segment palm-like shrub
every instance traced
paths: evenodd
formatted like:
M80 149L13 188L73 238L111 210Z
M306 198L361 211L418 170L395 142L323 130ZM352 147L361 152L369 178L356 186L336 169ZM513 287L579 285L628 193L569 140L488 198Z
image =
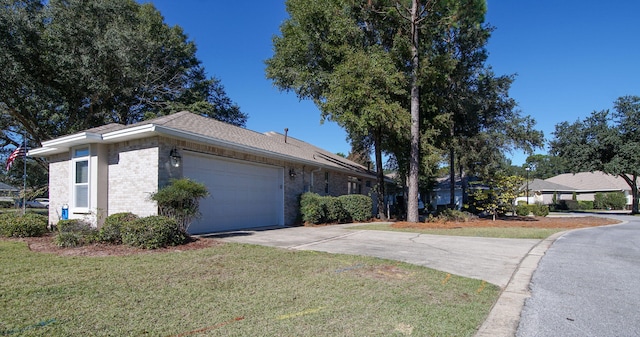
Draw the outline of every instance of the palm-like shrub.
M209 194L204 184L198 183L187 178L182 178L173 180L165 187L161 188L158 192L151 195L151 199L157 202L159 209L159 214L165 216L175 219L178 224L183 231L187 232L190 225L194 219L200 216L199 207L199 201L203 198L209 195Z

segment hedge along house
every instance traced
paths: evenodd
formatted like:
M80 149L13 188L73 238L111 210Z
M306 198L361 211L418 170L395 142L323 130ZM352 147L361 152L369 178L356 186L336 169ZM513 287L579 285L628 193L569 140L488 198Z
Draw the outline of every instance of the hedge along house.
M376 175L363 166L304 142L276 132L259 133L185 111L130 125L110 124L44 142L41 148L31 150L29 155L44 157L49 161L49 221L54 224L60 219L63 206L68 208L69 218L85 218L98 228L106 216L121 212L131 212L140 216L157 215L157 204L148 197L169 183L171 179L185 177L205 184L211 195L200 202L201 217L192 224L188 231L194 234L259 227L292 225L297 221L300 194L309 191L323 195L370 194Z

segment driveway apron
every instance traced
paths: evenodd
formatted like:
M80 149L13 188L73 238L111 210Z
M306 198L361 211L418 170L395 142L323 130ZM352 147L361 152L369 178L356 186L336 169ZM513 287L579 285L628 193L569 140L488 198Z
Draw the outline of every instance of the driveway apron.
M531 249L542 240L528 239L507 239L430 235L414 233L365 230L359 230L354 225L336 225L338 226L281 228L269 230L250 230L226 233L211 236L230 242L257 244L295 250L309 250L333 253L368 256L400 261L431 268L453 274L471 278L484 280L504 288L508 283L519 264Z

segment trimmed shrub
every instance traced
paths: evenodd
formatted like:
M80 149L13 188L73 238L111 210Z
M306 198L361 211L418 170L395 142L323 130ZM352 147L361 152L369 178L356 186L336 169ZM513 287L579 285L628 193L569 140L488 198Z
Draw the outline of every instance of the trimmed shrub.
M594 209L602 209L606 210L610 209L617 210L625 209L627 200L623 192L617 192L605 193L597 192L594 198Z
M98 231L85 221L80 219L70 219L66 220L60 220L57 224L58 233L53 241L60 247L75 247L98 242Z
M161 188L158 192L151 195L151 199L157 202L159 209L161 215L175 219L182 231L187 232L190 225L194 219L200 216L199 207L199 200L209 195L205 185L186 178L172 180L168 186Z
M607 207L607 209L620 210L621 210L625 209L627 200L623 192L613 192L611 193L607 193L605 196L605 203Z
M47 231L47 223L48 219L46 216L30 213L24 214L24 215L13 213L8 213L0 215L0 236L9 237L38 237L44 235Z
M535 216L546 217L549 213L549 207L546 205L540 204L536 204L534 205L530 205L530 210L534 215Z
M321 196L315 193L308 192L301 195L300 204L300 211L302 215L302 221L306 223L318 224L322 222L324 217L323 203L321 201Z
M516 214L519 216L528 216L530 211L530 207L526 203L518 203L518 204L516 208Z
M578 202L578 209L581 210L590 210L594 209L594 201L590 201L580 200Z
M370 197L363 195L345 195L338 197L340 201L350 220L359 222L366 221L372 218L372 200Z
M121 231L122 241L123 244L146 249L154 249L169 246L175 246L187 242L188 236L175 219L164 216L148 216L150 217L139 218L129 222L122 223Z
M316 224L325 223L342 223L350 221L364 221L371 218L372 201L370 197L362 195L344 195L339 197L325 196L321 196L315 193L308 192L301 195L300 204L300 212L302 216L302 221L306 223Z
M349 216L343 207L340 200L337 197L325 196L321 198L321 201L324 212L323 223L343 223L347 221Z
M116 244L122 244L121 228L123 224L140 218L138 216L132 213L128 212L124 212L122 213L116 213L108 216L99 231L99 238L101 242Z

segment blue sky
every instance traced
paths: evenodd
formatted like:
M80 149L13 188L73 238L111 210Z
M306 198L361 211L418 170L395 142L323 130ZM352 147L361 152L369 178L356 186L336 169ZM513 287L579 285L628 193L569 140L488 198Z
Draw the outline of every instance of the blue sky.
M488 0L487 22L496 28L488 45L489 62L496 74L517 74L511 93L523 114L532 116L537 122L536 128L543 131L547 139L551 139L555 124L564 121L572 122L585 117L595 110L610 109L617 97L625 95L640 95L640 29L638 18L640 1L632 0L599 1L591 0L540 0L534 1ZM163 14L168 25L180 25L198 48L198 56L209 74L221 79L227 93L249 117L246 128L261 132L272 131L283 132L284 128L289 128L289 135L333 152L348 153L350 149L345 132L333 122L321 123L319 110L310 101L299 101L294 94L281 92L265 77L264 61L272 56L272 37L279 33L279 26L288 17L283 0L241 1L195 0L152 0L153 5ZM515 165L522 165L527 155L517 151L507 155ZM547 153L544 148L538 153Z

